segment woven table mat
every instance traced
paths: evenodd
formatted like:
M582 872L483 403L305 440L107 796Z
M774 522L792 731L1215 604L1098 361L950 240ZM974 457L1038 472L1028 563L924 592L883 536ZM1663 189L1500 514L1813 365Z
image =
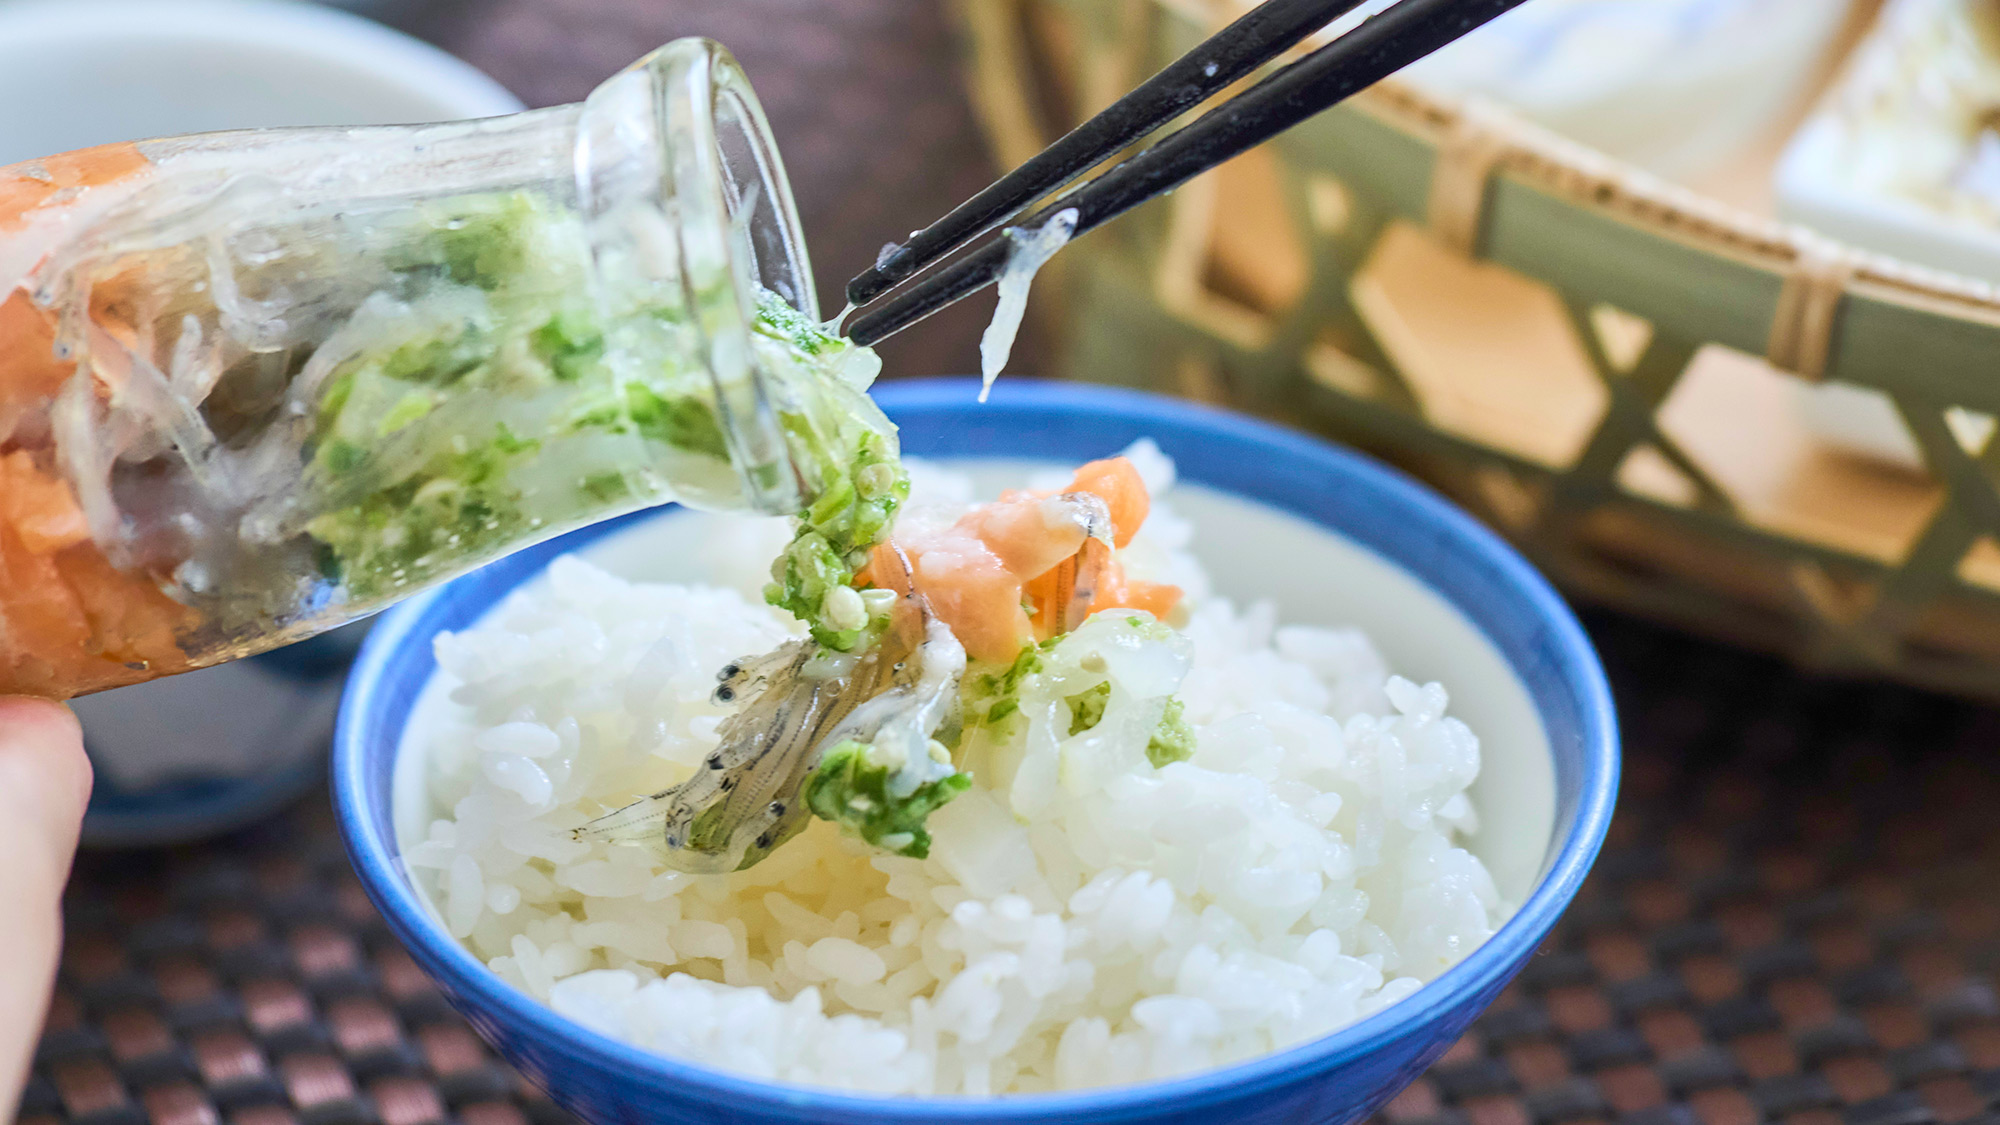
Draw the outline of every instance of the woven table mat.
M1980 1119L2000 1125L2000 1001L1993 984L2000 957L2000 786L1993 763L2000 713L1893 688L1813 682L1764 660L1614 619L1591 622L1612 671L1627 734L1627 780L1609 846L1556 936L1472 1032L1382 1114L1393 1125L1504 1125L1612 1121L1627 1125L1923 1125ZM322 794L258 829L196 848L84 856L67 899L69 939L53 1009L23 1109L23 1122L275 1125L550 1125L564 1118L489 1054L390 937L348 870Z

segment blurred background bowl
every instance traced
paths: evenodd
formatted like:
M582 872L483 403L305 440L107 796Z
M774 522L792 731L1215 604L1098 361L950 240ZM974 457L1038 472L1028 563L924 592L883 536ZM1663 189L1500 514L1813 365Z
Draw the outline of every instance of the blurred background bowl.
M419 40L354 15L292 0L14 0L0 4L0 104L33 109L0 116L0 165L106 142L207 131L274 126L405 123L501 115L522 109L520 99L470 65ZM76 700L98 781L83 835L96 846L159 844L227 830L265 815L320 781L344 673L366 627L360 625L254 659Z
M298 0L11 0L0 4L0 96L8 106L34 108L0 119L0 164L101 143L216 130L295 125L390 124L491 116L519 111L520 99L470 65L427 44L368 20Z

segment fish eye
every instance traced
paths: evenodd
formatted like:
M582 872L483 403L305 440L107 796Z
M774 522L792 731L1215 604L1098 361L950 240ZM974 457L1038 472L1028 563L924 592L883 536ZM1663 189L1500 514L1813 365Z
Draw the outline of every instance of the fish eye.
M771 816L782 816L786 810L785 802L779 801L769 803L768 810Z
M709 755L706 761L707 767L712 770L719 770L723 768L723 759L721 754L719 752Z

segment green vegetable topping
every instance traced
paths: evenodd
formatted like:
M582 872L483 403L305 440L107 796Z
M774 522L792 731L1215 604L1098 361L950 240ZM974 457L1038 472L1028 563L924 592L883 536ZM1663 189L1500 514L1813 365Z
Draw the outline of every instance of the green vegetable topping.
M856 569L822 536L809 528L803 528L774 563L774 581L766 585L763 595L768 603L782 608L808 623L816 642L839 651L851 651L859 639L862 627L851 621L831 623L819 619L829 592L848 585Z
M978 740L1002 744L1019 737L1024 694L1040 704L1049 700L1052 686L1064 680L1043 678L1045 671L1059 677L1078 667L1079 652L1058 647L1075 634L1059 636L1023 649L1008 667L966 675L962 683L962 705L968 734L976 731ZM1184 703L1178 696L1166 696L1161 719L1149 738L1145 755L1155 768L1190 759L1196 747L1196 734L1186 719ZM1102 724L1112 696L1112 683L1101 679L1086 689L1058 697L1068 711L1067 738L1083 734ZM1171 628L1135 615L1124 620L1145 642L1166 643L1176 637Z
M990 695L1011 695L1017 693L1027 677L1041 671L1044 666L1043 654L1053 643L1045 642L1041 645L1024 647L1010 666L998 674L988 674L981 676L977 682L979 689Z
M666 399L644 384L633 383L626 386L627 410L632 421L642 435L668 446L725 460L729 458L727 442L713 408L699 397Z
M323 439L328 431L337 423L348 400L354 391L356 378L354 371L348 371L331 380L321 399L317 418L316 439Z
M405 249L398 264L405 270L437 270L456 283L491 290L513 281L530 267L532 257L530 245L536 225L547 220L542 204L525 191L455 201L432 208L429 220L432 236Z
M386 437L424 417L435 407L436 401L432 393L413 389L405 394L377 425L377 435Z
M897 771L892 765L874 762L869 745L849 738L828 749L803 789L807 806L814 815L838 825L845 833L891 853L920 859L928 856L932 839L925 826L928 815L970 787L971 776L957 771L918 786L908 796L891 796L889 783Z
M1038 646L1025 646L1012 663L1004 669L967 676L962 685L964 711L969 725L989 728L1004 737L1006 722L1020 712L1019 694L1027 678L1041 671L1045 665L1044 654L1054 643L1053 639Z
M817 642L840 651L851 651L860 639L865 623L841 612L842 599L828 600L836 589L849 587L857 571L866 564L870 549L886 535L897 510L909 492L908 478L885 436L871 429L862 428L852 449L843 457L826 448L809 423L801 415L785 414L784 424L796 447L805 451L823 484L799 522L797 533L774 567L773 581L765 587L765 599L809 624Z
M351 471L363 462L366 456L365 450L353 442L337 438L327 442L320 447L317 460L330 472L336 474L343 474Z
M1066 698L1071 714L1070 736L1074 736L1092 729L1101 722L1110 696L1111 686L1108 681Z
M574 382L583 377L590 367L600 360L605 350L605 338L584 314L566 311L558 313L529 335L529 341L534 352L550 365L551 372L559 381Z
M1184 716L1184 702L1177 696L1168 696L1160 722L1148 742L1146 755L1151 765L1159 769L1170 763L1188 760L1193 754L1196 744L1195 732ZM1068 734L1074 736L1093 729L1102 721L1112 686L1108 681L1066 698L1072 716Z
M580 482L580 487L586 494L600 501L609 502L618 500L630 495L630 487L623 474L614 470L601 472L588 475Z
M602 271L581 217L530 192L501 192L423 206L408 230L398 231L383 288L354 314L311 420L304 496L296 513L325 568L358 601L403 591L519 544L528 536L670 497L714 508L742 503L742 472L767 491L785 496L791 467L805 509L767 597L809 623L819 643L847 652L868 640L871 624L851 583L908 493L891 427L862 393L879 366L871 355L769 293L761 293L749 343L764 395L781 423L790 458L738 465L717 393L685 303L724 299L723 289L693 295Z
M1170 763L1190 760L1196 747L1195 732L1184 716L1184 704L1177 695L1168 698L1161 722L1149 741L1146 752L1149 762L1156 768L1162 768Z
M435 454L418 472L355 503L318 516L307 525L307 532L331 551L337 570L353 595L364 598L388 595L423 582L466 556L493 552L520 535L526 519L498 485L514 460L536 452L540 443L519 437L502 424L487 443L464 452ZM316 464L335 474L348 472L363 454L351 443L336 439L319 447Z
M491 359L496 342L489 334L472 325L465 325L453 334L403 344L379 360L376 368L384 378L437 385L454 383Z
M604 429L614 433L627 432L628 411L622 399L614 394L607 394L586 400L579 405L571 421L571 428L575 430Z
M782 342L808 356L815 356L834 349L852 347L824 324L816 322L774 295L769 298L760 302L756 327L758 331Z

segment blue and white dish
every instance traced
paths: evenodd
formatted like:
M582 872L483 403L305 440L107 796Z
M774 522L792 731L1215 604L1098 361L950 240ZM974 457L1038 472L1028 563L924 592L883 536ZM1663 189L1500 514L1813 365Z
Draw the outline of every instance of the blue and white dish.
M1375 634L1397 667L1455 683L1453 708L1484 734L1483 857L1518 910L1493 937L1413 995L1329 1036L1239 1064L1168 1081L1071 1093L974 1098L882 1098L762 1082L643 1051L576 1025L505 983L449 936L400 860L423 789L421 765L403 754L405 730L436 669L431 640L440 632L465 629L563 553L580 553L617 573L692 520L670 509L623 518L535 547L390 611L362 648L342 708L333 769L337 820L362 882L395 933L484 1037L563 1106L593 1121L839 1124L1056 1122L1357 1122L1382 1105L1448 1048L1535 951L1579 888L1608 827L1619 774L1616 723L1600 663L1573 615L1546 582L1496 537L1423 487L1364 458L1247 418L1129 391L1007 381L981 406L973 380L891 383L875 397L901 429L906 453L970 468L983 461L1076 463L1151 437L1179 466L1174 505L1213 544L1202 557L1220 592L1273 598L1290 620L1355 623Z

